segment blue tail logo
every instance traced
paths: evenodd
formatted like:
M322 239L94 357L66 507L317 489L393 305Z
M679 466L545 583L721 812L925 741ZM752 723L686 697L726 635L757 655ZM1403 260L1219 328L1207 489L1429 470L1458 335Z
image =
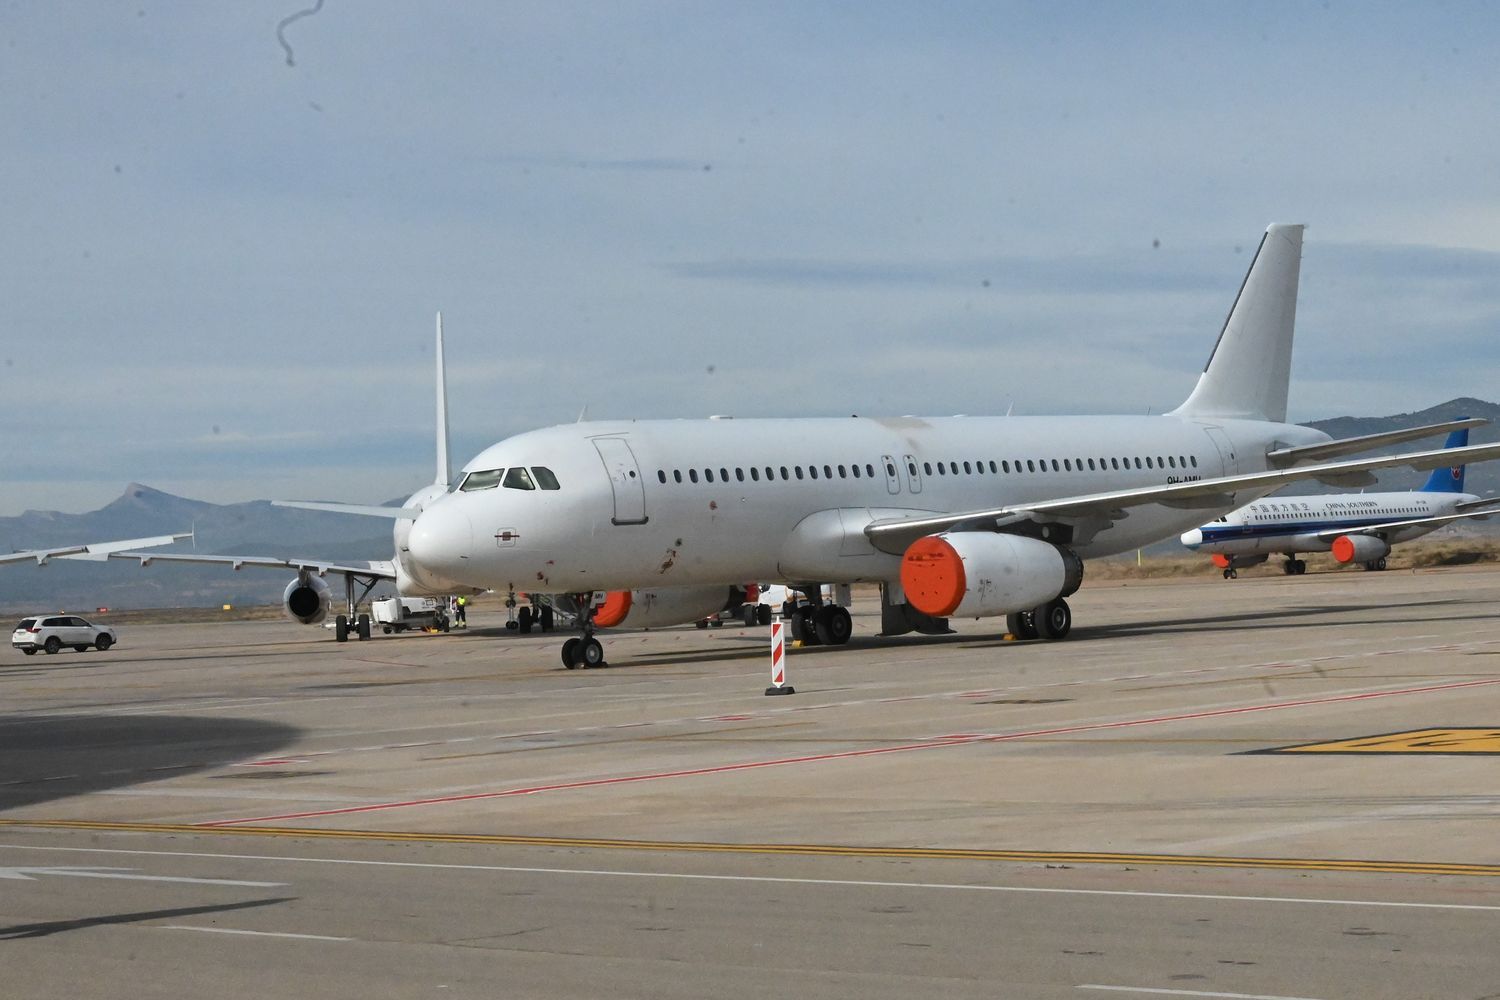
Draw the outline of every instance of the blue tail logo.
M1460 493L1464 491L1465 465L1457 465L1446 468L1434 469L1422 489L1427 492L1441 492ZM1466 446L1468 442L1469 430L1466 428L1450 433L1443 448L1449 449Z

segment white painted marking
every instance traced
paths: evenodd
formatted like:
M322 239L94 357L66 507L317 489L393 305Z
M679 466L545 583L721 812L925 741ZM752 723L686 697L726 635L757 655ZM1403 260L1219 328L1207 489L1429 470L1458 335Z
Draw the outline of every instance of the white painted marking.
M1123 992L1139 994L1214 998L1233 998L1233 1000L1318 1000L1318 998L1295 997L1276 995L1257 995L1238 993L1202 991L1175 989L1117 986L1087 984L1076 987L1082 990L1093 990Z
M213 927L205 927L182 925L162 925L159 929L168 930L186 931L268 937L337 942L346 942L353 938L283 932L269 932Z
M202 858L432 870L611 877L762 884L915 889L947 891L1146 898L1203 901L1222 901L1456 911L1500 912L1500 905L1410 902L1328 898L1261 896L990 885L701 874L689 873L402 862L352 859L162 851L0 844L1 849ZM247 883L258 885L279 885L285 883Z
M287 883L133 874L136 869L120 868L102 868L98 866L51 866L47 867L0 867L0 880L33 880L38 876L59 876L104 879L146 881L249 887L280 887Z

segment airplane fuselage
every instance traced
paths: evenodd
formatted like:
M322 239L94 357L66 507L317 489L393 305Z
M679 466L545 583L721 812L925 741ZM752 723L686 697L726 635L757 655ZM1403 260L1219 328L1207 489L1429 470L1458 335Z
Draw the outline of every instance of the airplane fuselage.
M1022 417L727 419L577 423L521 434L493 445L467 464L461 488L428 503L408 538L411 557L431 575L476 587L563 592L769 580L835 582L898 580L901 555L878 551L863 532L872 520L921 516L1261 471L1269 448L1328 440L1321 432L1284 423L1162 416L1106 417ZM1117 553L1168 537L1259 494L1242 492L1215 507L1138 506L1069 545L1085 558ZM532 470L512 483L494 472L518 468ZM542 488L549 472L557 488Z

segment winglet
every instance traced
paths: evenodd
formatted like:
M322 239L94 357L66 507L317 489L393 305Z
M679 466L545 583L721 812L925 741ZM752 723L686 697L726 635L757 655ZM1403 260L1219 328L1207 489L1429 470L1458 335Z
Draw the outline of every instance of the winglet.
M436 364L436 484L448 488L451 482L451 475L449 455L449 433L442 319L440 310L436 316L436 346L435 350Z
M1304 225L1274 224L1267 229L1206 367L1189 398L1169 415L1197 418L1236 418L1285 422Z

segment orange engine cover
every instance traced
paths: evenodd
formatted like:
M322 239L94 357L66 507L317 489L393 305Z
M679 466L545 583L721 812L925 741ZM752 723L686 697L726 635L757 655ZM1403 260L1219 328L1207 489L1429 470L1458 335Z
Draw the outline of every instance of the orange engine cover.
M627 618L633 603L632 593L628 591L614 591L607 593L605 602L596 611L594 617L594 624L601 628L611 628L619 625Z

